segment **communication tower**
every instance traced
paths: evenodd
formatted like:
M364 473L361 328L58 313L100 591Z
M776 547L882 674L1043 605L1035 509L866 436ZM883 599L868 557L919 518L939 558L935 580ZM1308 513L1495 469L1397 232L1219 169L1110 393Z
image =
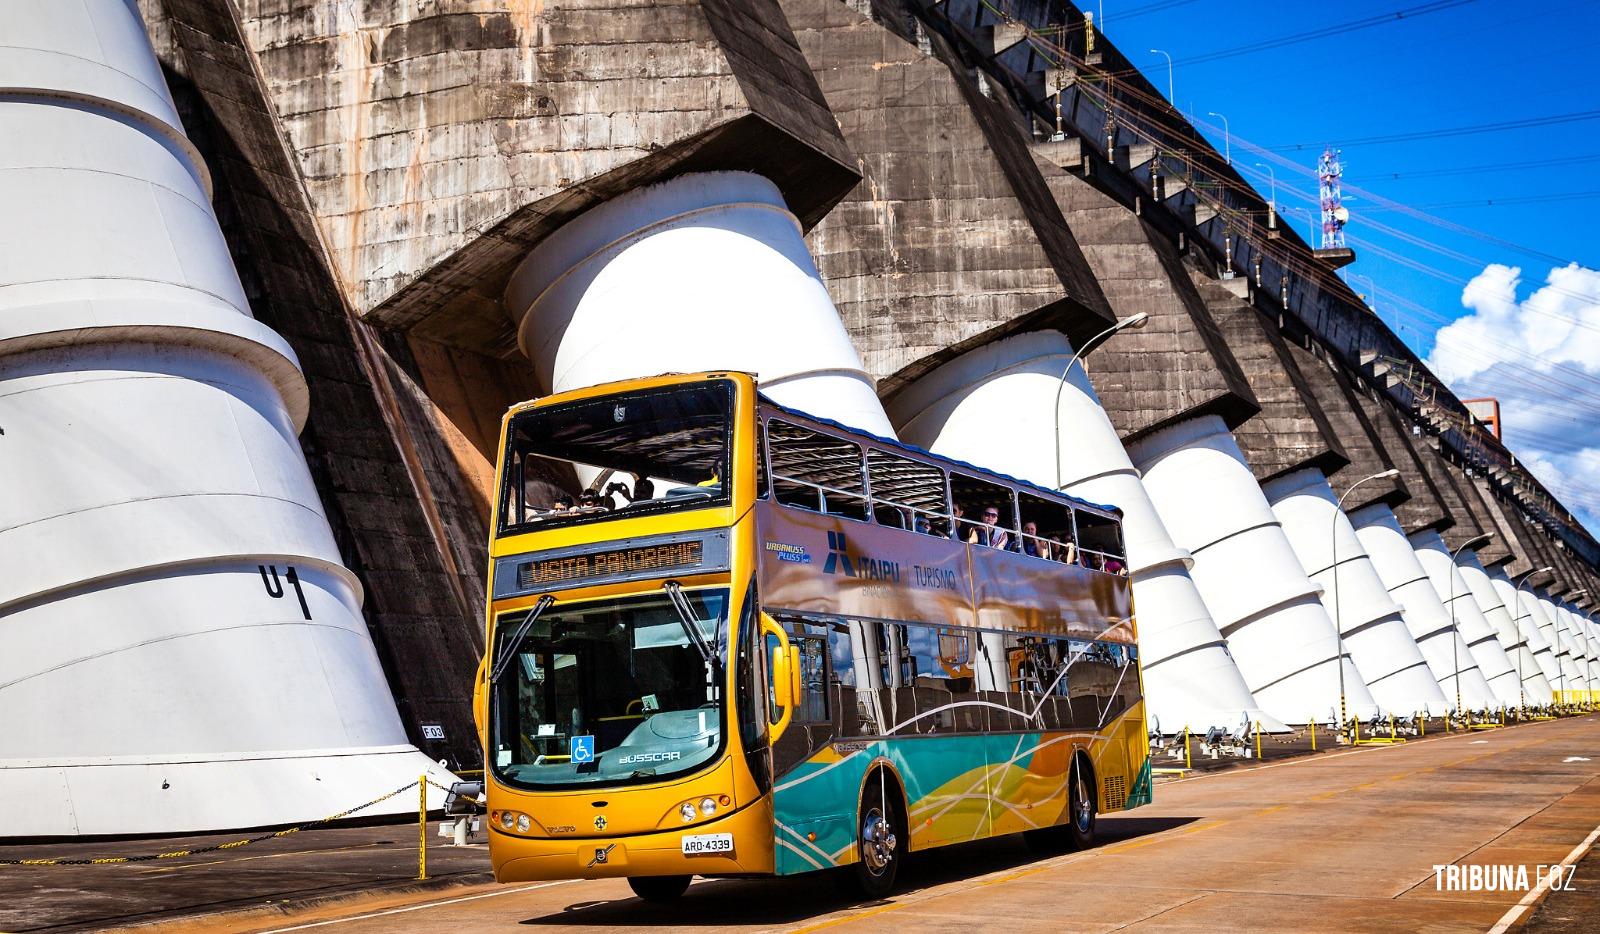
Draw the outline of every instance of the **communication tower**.
M1325 148L1319 161L1318 170L1322 233L1320 250L1346 249L1344 230L1349 218L1349 213L1342 203L1340 180L1342 175L1341 152L1330 147Z

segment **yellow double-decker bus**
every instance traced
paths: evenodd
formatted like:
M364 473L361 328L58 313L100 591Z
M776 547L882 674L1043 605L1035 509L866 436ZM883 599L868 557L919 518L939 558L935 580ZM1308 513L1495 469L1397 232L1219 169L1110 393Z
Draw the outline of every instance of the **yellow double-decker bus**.
M865 895L889 892L907 852L1021 831L1038 847L1087 846L1098 814L1148 803L1151 785L1138 655L1118 512L773 404L744 373L710 373L635 380L557 395L513 408L505 417L491 564L487 654L476 679L475 712L484 749L492 863L501 882L624 875L642 897L661 901L682 894L692 876L786 875L832 868Z

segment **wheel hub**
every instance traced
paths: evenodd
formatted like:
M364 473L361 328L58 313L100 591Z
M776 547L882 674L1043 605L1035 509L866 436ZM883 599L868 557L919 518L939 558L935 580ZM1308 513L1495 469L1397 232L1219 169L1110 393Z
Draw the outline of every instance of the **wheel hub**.
M881 874L893 859L897 844L897 838L891 826L878 809L874 808L865 815L862 826L861 843L862 857L868 868L874 875Z
M1076 782L1076 811L1075 816L1078 830L1084 833L1088 832L1093 815L1091 799L1080 769Z

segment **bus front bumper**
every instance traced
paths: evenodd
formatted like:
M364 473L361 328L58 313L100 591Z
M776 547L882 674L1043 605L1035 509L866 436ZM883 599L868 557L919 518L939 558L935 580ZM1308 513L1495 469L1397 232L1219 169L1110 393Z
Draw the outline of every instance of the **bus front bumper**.
M770 796L718 820L682 829L610 838L569 839L525 838L504 833L491 826L493 867L497 882L513 882L637 876L771 874L774 870L773 845L773 817ZM685 855L684 837L731 833L734 850L730 853Z

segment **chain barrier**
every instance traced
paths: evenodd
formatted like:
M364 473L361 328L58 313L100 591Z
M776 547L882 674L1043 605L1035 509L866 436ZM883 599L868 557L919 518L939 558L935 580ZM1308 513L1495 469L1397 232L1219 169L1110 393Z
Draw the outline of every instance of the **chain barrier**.
M0 866L46 866L119 864L155 861L236 849L256 842L288 836L308 828L314 827L347 817L418 787L419 779L369 801L333 815L314 821L232 842L170 852L132 856L91 858L50 858L30 859L0 858ZM448 788L428 779L427 783L448 792Z

